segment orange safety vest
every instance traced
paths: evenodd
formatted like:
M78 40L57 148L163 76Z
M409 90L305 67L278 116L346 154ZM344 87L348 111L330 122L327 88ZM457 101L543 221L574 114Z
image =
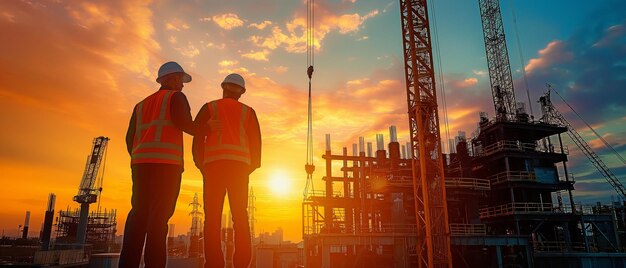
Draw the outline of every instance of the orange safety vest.
M131 156L131 164L148 163L154 163L183 165L183 139L182 132L173 124L170 113L170 105L171 99L176 91L170 90L159 90L145 99L136 106L135 115L136 128Z
M251 157L247 131L252 119L251 114L251 108L244 104L232 99L226 98L214 101L208 103L209 113L211 119L219 120L222 124L222 131L215 132L211 131L206 138L204 152L204 159L203 164L219 160L232 160L242 162L251 165Z

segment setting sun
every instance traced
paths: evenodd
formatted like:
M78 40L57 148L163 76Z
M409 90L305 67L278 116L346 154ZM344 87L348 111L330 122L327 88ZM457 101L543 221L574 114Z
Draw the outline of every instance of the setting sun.
M270 189L272 193L283 196L290 193L291 189L292 191L291 183L286 173L282 171L278 171L271 175L271 176L268 182L268 186Z

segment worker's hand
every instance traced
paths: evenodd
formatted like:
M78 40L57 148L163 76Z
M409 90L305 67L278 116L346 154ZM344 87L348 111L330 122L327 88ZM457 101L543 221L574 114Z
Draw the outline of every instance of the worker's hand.
M218 132L222 131L222 123L218 120L214 119L210 119L207 123L208 129L207 133L210 132Z

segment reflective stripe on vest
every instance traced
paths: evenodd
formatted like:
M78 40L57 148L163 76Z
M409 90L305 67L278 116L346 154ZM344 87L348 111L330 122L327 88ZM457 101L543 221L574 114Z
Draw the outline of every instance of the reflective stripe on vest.
M249 107L238 102L237 103L239 107L235 108L230 104L224 102L222 107L218 110L219 102L224 101L229 102L232 100L226 99L215 101L208 103L212 119L220 120L222 124L222 131L215 133L209 133L205 143L203 164L219 160L232 160L242 162L251 165L251 159L246 126L249 120ZM238 126L234 126L233 122L228 121L228 117L237 121ZM232 113L240 112L239 118L233 117ZM228 112L222 109L233 109Z
M131 164L148 163L155 163L183 165L183 150L182 131L175 127L169 114L171 99L175 91L167 90L159 90L139 103L135 112L136 116L136 125L135 134L131 156Z

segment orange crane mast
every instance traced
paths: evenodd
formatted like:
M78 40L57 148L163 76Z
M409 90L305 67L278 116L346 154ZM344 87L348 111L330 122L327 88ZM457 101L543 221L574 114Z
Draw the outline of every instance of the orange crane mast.
M430 30L427 4L427 0L400 0L400 5L405 69L406 89L407 95L412 163L415 210L417 225L418 245L416 250L418 255L419 267L452 267L447 207L439 124Z

